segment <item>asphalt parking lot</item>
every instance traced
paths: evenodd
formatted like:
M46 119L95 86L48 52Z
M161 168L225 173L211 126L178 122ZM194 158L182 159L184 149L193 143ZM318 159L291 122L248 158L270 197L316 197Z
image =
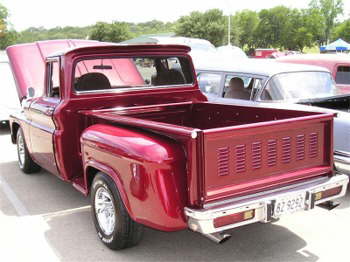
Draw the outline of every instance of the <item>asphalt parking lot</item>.
M97 238L90 215L89 201L71 186L45 171L32 175L23 175L17 166L17 159L15 147L10 143L9 130L5 128L0 128L0 261L159 261L291 261L301 262L322 261L350 261L349 247L350 229L350 193L343 200L343 204L335 210L329 211L320 208L284 217L273 224L255 224L230 231L232 238L222 245L218 245L195 233L188 231L184 231L173 233L165 233L146 228L143 240L139 246L118 252L109 250Z

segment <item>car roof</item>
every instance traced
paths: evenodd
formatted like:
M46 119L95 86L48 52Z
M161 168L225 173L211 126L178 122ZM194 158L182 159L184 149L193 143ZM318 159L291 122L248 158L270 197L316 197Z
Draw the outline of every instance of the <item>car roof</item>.
M272 59L256 59L251 58L234 61L229 61L221 62L217 61L208 63L208 65L195 65L196 71L217 71L232 72L252 74L260 75L268 77L272 76L279 73L293 72L308 71L313 71L330 72L326 68L315 66L310 65L286 63L280 63Z
M350 63L350 55L348 54L299 54L297 55L293 55L277 58L277 62L278 60L286 62L291 61L322 61L330 63L338 63L342 62L346 63Z

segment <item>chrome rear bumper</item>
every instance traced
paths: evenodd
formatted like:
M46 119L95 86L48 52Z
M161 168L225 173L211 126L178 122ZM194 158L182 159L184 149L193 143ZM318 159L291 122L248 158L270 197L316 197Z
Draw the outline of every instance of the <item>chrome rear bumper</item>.
M185 213L188 218L188 225L191 230L204 234L210 234L245 225L257 222L269 222L274 217L274 205L277 200L295 194L306 194L303 211L313 209L316 205L343 197L346 193L347 186L350 178L346 175L337 175L330 178L328 177L317 178L312 180L276 190L264 192L257 194L241 198L237 198L211 204L202 209L197 209L185 208ZM215 219L224 217L248 211L254 210L254 216L246 220L235 223L217 227L214 224ZM340 191L335 195L320 199L317 199L321 192L334 188L341 188Z
M334 154L334 164L337 171L350 175L350 153L342 151L335 151Z

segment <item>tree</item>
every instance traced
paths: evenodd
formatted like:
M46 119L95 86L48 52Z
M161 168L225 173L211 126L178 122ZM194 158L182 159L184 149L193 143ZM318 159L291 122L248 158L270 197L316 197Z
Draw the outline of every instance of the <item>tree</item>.
M259 16L260 22L255 31L254 37L258 46L261 47L283 47L286 39L288 38L288 31L291 29L288 25L289 21L290 9L286 7L282 6L278 6L270 9L264 9L259 12Z
M340 23L335 27L333 37L334 40L340 38L348 42L350 42L350 33L349 35L350 29L350 19L348 19Z
M285 37L282 41L282 45L285 49L292 50L299 50L302 52L305 46L311 47L314 44L313 35L309 30L311 29L307 19L308 15L302 10L296 9L290 9L285 36Z
M175 23L169 23L171 22L166 23L157 20L153 20L147 22L135 24L136 23L129 23L129 26L130 30L135 37L142 35L149 34L157 34L170 33L175 31Z
M326 42L324 34L325 22L321 12L319 9L309 8L307 9L302 9L301 11L304 21L305 28L307 28L307 31L312 34L312 39L311 41L314 45L314 43L318 43L320 46L322 42Z
M239 29L238 31L239 33L239 46L243 47L245 46L249 49L256 47L256 41L254 35L255 31L257 28L259 24L259 16L257 12L249 10L242 10L241 12L237 12L232 20L234 21L233 24L234 26L237 25Z
M131 38L131 35L128 24L124 22L114 22L110 24L108 23L101 22L97 22L92 28L90 36L90 39L102 41L113 42L119 42L124 41Z
M342 0L311 0L310 4L309 5L311 9L314 9L319 10L322 15L323 18L324 32L323 31L325 42L327 43L329 42L336 19L338 15L343 14L343 4Z
M200 38L208 40L216 46L222 45L225 35L226 31L226 23L225 18L221 10L217 9L212 9L203 13L195 11L196 12L191 12L189 16L184 16L179 19L176 26L175 31L177 35L188 37Z
M9 16L7 8L1 4L0 5L0 49L4 49L8 46L12 44L16 41L17 35L17 34L14 30L10 30L9 27L8 16Z

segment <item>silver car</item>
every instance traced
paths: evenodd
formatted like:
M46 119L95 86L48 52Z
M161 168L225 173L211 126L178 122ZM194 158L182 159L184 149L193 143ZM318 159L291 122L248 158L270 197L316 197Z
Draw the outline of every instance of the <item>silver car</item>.
M335 87L335 83L330 73L327 69L315 66L280 63L269 60L247 59L238 62L211 64L210 66L196 65L197 78L200 88L210 101L222 103L252 105L256 106L285 108L299 110L335 112L337 116L334 121L334 157L336 169L344 173L350 174L350 95L340 95L339 90Z

